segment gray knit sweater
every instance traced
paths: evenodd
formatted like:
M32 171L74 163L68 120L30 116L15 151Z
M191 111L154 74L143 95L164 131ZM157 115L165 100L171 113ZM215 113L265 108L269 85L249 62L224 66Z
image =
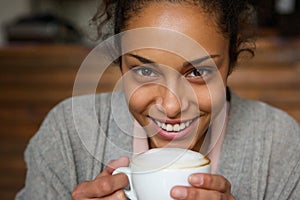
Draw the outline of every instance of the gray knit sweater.
M116 106L111 110L111 94L96 95L76 97L62 102L49 113L38 132L31 140L25 152L25 158L28 168L25 187L18 193L16 200L55 199L71 199L72 189L82 181L94 179L108 161L125 155L130 156L132 147L132 138L130 134L133 124L128 117L128 110L122 94L112 103ZM226 177L232 183L232 192L236 199L255 200L267 199L272 200L300 199L300 125L285 113L260 102L249 101L241 99L235 95L232 95L228 124L219 162L217 173Z

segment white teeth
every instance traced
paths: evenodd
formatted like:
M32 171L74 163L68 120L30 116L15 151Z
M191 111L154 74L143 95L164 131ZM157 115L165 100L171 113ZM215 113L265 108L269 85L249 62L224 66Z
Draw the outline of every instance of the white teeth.
M167 124L167 131L173 131L173 126L169 124Z
M162 125L162 123L158 121L156 121L157 124L160 128Z
M182 130L185 129L186 125L185 127L185 123L181 123L180 126L181 131Z
M175 124L173 127L173 130L177 132L180 130L180 125L179 124Z
M172 132L170 131L178 132L183 130L187 127L191 125L190 124L192 123L192 120L188 121L184 123L183 122L179 124L175 124L173 125L160 122L156 120L154 120L157 125L161 128L167 131Z

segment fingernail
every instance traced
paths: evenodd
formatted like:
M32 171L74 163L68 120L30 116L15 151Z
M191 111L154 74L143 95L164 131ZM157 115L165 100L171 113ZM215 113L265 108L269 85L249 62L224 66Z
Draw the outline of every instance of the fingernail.
M204 179L202 175L191 175L189 178L189 182L194 185L196 186L200 186L203 185L204 181Z
M174 198L181 199L185 199L187 196L187 191L186 189L181 187L176 187L178 188L174 188L172 191L172 195Z

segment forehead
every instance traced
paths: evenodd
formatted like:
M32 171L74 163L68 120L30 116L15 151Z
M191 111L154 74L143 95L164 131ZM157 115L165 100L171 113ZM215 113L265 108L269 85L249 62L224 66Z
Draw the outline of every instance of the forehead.
M159 2L155 2L147 4L136 13L129 18L126 22L125 30L139 29L143 28L152 27L171 30L185 35L195 41L202 46L208 52L221 51L219 50L226 49L227 51L228 39L224 37L217 24L213 15L203 10L198 6L190 4L181 3ZM146 37L131 37L140 40L144 39L145 40L150 39ZM172 42L176 42L176 38Z

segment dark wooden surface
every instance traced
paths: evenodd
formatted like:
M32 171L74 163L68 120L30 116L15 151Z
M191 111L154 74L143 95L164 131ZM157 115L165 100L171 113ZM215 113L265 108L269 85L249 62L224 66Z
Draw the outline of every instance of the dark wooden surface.
M18 47L14 46L0 49L0 157L0 199L5 200L14 199L16 192L22 188L24 183L26 168L23 158L23 153L30 138L34 135L46 114L52 107L65 98L72 96L73 83L78 69L85 56L89 53L90 49L78 46L34 46ZM267 102L288 112L300 122L300 57L300 40L282 41L275 38L270 38L258 41L258 48L256 58L244 63L231 75L229 83L232 88L241 96L253 99L258 99ZM103 86L98 88L98 92L102 92L111 91L114 83L120 75L117 67L110 67L105 74L100 83Z

